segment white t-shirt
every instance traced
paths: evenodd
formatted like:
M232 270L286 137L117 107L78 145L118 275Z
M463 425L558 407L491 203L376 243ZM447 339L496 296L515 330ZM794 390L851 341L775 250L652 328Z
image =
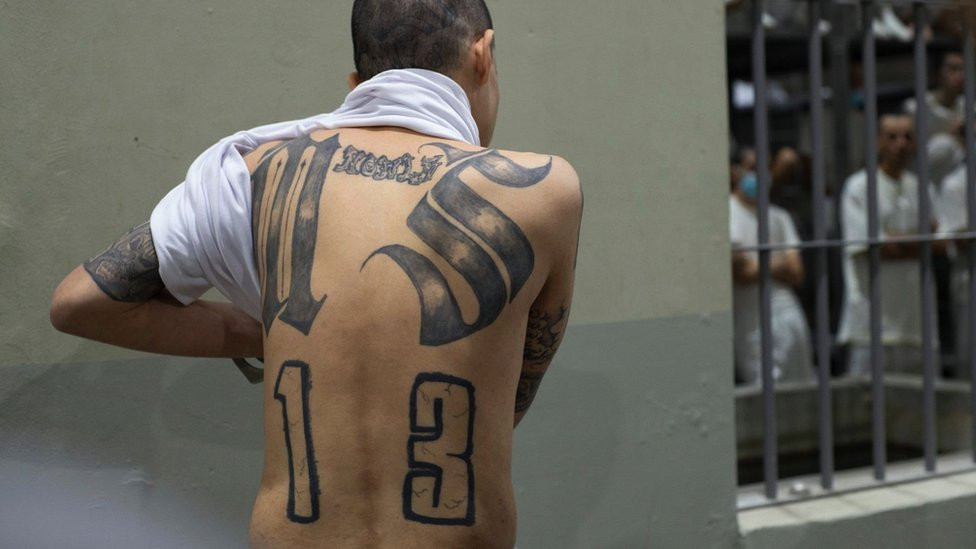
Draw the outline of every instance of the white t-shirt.
M813 377L809 331L803 311L798 299L792 288L774 279L771 286L772 346L774 378L781 380L788 379L807 379ZM737 370L740 378L747 382L758 381L761 356L760 351L760 338L759 283L735 284L733 293L734 337ZM744 204L733 195L729 202L729 216L730 238L733 248L755 246L758 242L758 220L754 208ZM771 244L798 244L800 240L790 215L784 209L769 205L769 240ZM757 260L759 252L747 252Z
M305 119L272 124L236 133L223 139L202 153L189 168L185 181L174 188L158 203L150 218L150 227L159 264L159 274L169 292L182 303L189 304L212 286L254 319L261 319L260 287L251 234L251 181L243 155L265 142L295 138L323 128L394 126L406 128L430 136L478 144L481 139L464 89L445 75L421 69L398 69L383 72L356 87L337 110Z
M956 335L956 354L957 364L968 365L969 337L969 259L965 247L959 247L952 265L951 288ZM941 196L943 207L940 213L940 234L963 232L968 231L967 194L967 182L966 169L963 164L942 181Z
M967 190L966 167L963 165L958 167L943 180L940 194L939 231L944 233L966 231L968 226L967 201Z
M949 132L955 124L962 120L963 115L965 111L965 100L964 96L958 96L952 106L948 107L942 105L936 98L933 92L930 91L926 93L925 102L928 109L928 116L927 121L929 137L934 134ZM917 102L914 97L905 100L903 108L906 113L914 115L917 109Z
M883 345L921 345L921 305L919 259L883 260L880 268L881 318L881 337ZM839 342L865 344L870 343L870 312L867 244L853 244L845 247L844 268L845 291L843 308L837 337ZM912 172L905 171L897 181L878 169L878 210L880 237L918 233L918 179ZM849 177L844 185L841 208L843 237L848 240L868 239L867 175L865 170L860 170ZM936 219L937 198L928 188L932 209L932 219Z
M965 100L963 96L957 97L956 101L949 107L943 106L936 98L932 91L926 93L925 102L927 109L927 117L928 135L919 140L925 143L928 158L929 174L932 180L938 183L964 159L964 148L959 140L950 133L961 120L965 111ZM917 109L917 101L913 98L909 98L905 102L903 107L906 113L914 115Z

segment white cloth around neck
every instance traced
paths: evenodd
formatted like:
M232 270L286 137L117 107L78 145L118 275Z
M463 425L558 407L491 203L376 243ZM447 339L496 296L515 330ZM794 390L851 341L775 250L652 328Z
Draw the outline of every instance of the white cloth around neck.
M173 189L157 204L150 217L150 228L159 263L159 273L168 291L183 304L190 304L212 286L253 318L261 319L259 276L253 253L251 226L251 180L243 156L263 143L300 137L318 129L388 126L402 127L425 135L479 145L480 137L466 94L458 84L440 73L419 69L398 69L381 73L353 89L339 108L332 112L303 119L266 125L228 136L206 150L190 166L185 180Z

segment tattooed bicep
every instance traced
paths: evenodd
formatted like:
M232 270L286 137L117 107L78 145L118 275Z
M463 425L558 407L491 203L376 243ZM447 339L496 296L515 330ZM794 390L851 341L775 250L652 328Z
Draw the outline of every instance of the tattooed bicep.
M164 286L159 274L159 265L150 230L149 221L133 228L107 249L84 263L84 267L98 287L114 301L137 302L148 300L158 294Z
M534 307L530 310L523 354L523 366L516 394L516 412L523 412L528 409L535 397L544 375L560 344L566 326L568 310L563 304L558 307L550 310Z

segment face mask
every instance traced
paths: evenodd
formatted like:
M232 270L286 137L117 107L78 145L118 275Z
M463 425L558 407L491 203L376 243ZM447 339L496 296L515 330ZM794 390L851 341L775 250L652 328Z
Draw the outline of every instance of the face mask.
M756 175L754 172L745 173L740 180L738 186L741 192L747 197L752 200L757 199L758 189L758 185Z

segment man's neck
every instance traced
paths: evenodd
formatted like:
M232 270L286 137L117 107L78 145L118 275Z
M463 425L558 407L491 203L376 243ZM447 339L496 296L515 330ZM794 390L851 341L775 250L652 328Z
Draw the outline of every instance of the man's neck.
M959 95L948 90L938 88L933 91L933 95L938 103L945 107L950 108L954 106Z
M888 176L895 180L899 180L904 171L904 167L899 165L894 165L891 163L881 161L879 165L880 170Z
M744 192L737 188L732 194L739 203L751 209L755 209L756 205L756 201L746 196Z

